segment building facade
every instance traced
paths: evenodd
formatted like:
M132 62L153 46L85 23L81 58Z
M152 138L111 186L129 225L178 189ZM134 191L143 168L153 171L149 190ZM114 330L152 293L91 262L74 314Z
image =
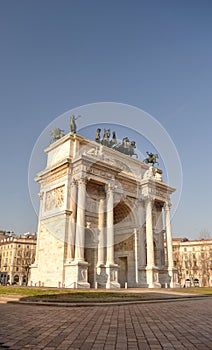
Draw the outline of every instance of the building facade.
M202 287L212 287L212 239L193 240L189 240L185 238L173 238L173 253L174 265L178 271L178 276L181 287L199 286Z
M0 240L0 282L3 284L10 284L27 285L29 277L31 264L33 263L35 258L36 244L36 240L37 238L35 234L27 233L20 236L11 235L7 235Z
M49 146L45 151L47 155L47 164L45 169L38 174L36 180L40 185L40 209L38 223L38 237L35 262L31 267L31 273L30 284L54 287L62 286L72 288L115 288L124 287L126 283L130 287L141 287L158 288L166 286L174 287L178 286L177 271L173 264L171 223L170 222L170 196L175 190L163 182L161 171L127 155L76 134L71 133L64 136ZM168 259L166 265L164 250L164 228L166 226Z

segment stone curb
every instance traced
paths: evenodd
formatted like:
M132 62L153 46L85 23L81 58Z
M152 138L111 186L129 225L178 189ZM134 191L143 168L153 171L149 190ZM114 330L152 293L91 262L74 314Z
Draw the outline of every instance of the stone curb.
M105 301L99 302L60 302L38 301L34 301L36 302L31 301L11 300L6 301L6 303L11 304L33 305L36 306L45 306L66 307L92 307L96 306L100 307L109 306L121 306L126 305L145 304L158 303L175 302L188 300L189 301L194 299L197 300L201 300L202 298L206 298L211 297L208 295L200 296L194 295L196 296L188 296L180 298L181 297L175 298L158 299L146 300L140 300L124 301L104 302Z

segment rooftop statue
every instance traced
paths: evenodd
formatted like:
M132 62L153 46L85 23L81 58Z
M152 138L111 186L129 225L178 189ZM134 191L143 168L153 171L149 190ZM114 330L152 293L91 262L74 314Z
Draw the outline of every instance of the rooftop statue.
M51 136L51 142L54 142L58 140L64 136L64 130L59 129L61 128L57 128L55 129L50 132Z
M116 133L114 130L112 133L112 139L110 139L111 134L110 129L104 129L104 132L102 140L101 139L101 130L99 127L96 131L95 141L102 144L104 146L106 146L113 149L130 156L132 157L134 155L138 158L137 154L135 152L136 145L135 141L130 141L128 138L128 137L123 138L122 142L120 143L117 142Z
M101 135L100 136L101 130L99 127L96 131L95 141L99 143L100 143Z
M122 141L122 143L119 143L114 146L113 145L113 150L114 149L120 152L130 156L131 158L134 154L138 159L138 155L135 153L136 143L135 141L130 141L128 137L124 137Z
M72 134L75 134L77 129L77 127L75 121L82 116L78 115L79 116L72 115L70 118L70 130Z
M110 129L104 129L104 133L103 138L101 142L102 145L106 146L111 147L110 134Z
M144 162L147 164L152 164L153 167L155 165L153 164L157 164L159 165L159 163L157 161L158 157L159 158L158 154L154 154L150 152L146 152L148 156L145 160L144 158Z
M117 143L116 134L114 130L112 133L112 140L111 140L113 145L116 145Z

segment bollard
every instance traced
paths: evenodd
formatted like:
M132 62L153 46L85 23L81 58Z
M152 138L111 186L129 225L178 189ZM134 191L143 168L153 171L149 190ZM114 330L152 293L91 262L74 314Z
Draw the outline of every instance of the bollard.
M98 282L95 282L95 289L98 289Z
M129 288L128 287L128 285L126 281L125 283L125 289Z
M58 288L62 287L61 286L61 282L58 282Z

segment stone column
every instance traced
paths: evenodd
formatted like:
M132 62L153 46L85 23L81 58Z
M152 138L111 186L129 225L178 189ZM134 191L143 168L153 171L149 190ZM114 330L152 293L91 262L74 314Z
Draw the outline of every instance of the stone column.
M72 210L71 221L71 257L72 261L74 258L75 241L76 233L76 227L77 209L77 200L78 188L78 184L76 180L75 179L72 181L71 188L71 212Z
M144 229L143 227L145 222L144 213L144 209L142 200L138 200L138 207L137 211L139 228L139 232L138 237L139 241L139 245L138 249L139 253L139 263L140 267L144 267L146 264L146 257L145 240Z
M98 222L99 235L98 250L98 259L97 266L104 265L105 261L104 252L105 243L104 234L104 198L101 198L99 202Z
M114 188L113 186L109 184L107 190L107 265L114 264L114 233L113 214L113 192Z
M135 280L137 286L138 284L138 233L136 227L134 230L134 246L135 262Z
M147 252L147 267L154 267L154 252L153 233L152 214L152 199L148 198L147 200L146 198L146 234Z
M173 259L172 242L172 233L171 229L170 212L170 207L171 207L170 203L166 202L164 207L165 209L165 214L166 230L167 246L168 264L168 269L172 269L173 267Z
M107 289L116 288L120 288L120 284L118 282L118 265L114 263L114 230L113 209L114 201L113 197L114 193L114 188L113 184L108 184L107 189L107 255L106 270L106 274L107 278L106 287Z
M161 269L162 265L163 267L165 262L164 257L164 242L163 225L163 209L162 205L158 204L156 212L156 232L158 236L158 249L160 253L160 258L158 262Z
M144 228L145 218L145 210L142 199L138 199L137 203L137 207L138 227L138 286L143 288L147 287L146 276L146 256L145 237L145 232Z
M70 218L68 218L69 225L68 232L68 241L67 256L67 260L68 262L73 261L74 257L74 249L75 239L76 227L77 207L77 182L74 178L71 183L70 194L70 198L67 199L70 201L70 208L71 214Z
M72 219L73 229L75 233L75 255L74 259L68 267L67 265L67 270L66 287L73 288L90 288L90 284L88 282L88 263L84 261L84 254L85 232L85 216L86 194L86 178L82 178L78 180L78 195L76 191L77 188L76 183L73 183L74 188L72 194L72 208L73 212L72 213L73 217ZM74 200L77 196L77 202ZM74 238L72 237L72 243ZM77 214L77 219L75 218Z
M146 232L147 252L147 258L146 275L147 283L149 288L159 288L162 286L159 282L159 278L158 269L155 265L154 258L154 247L153 226L152 214L153 206L153 199L151 198L147 198L146 201Z
M84 251L85 231L85 209L86 189L86 180L85 178L81 178L78 182L78 191L77 212L76 232L75 239L75 261L84 261Z
M171 288L175 288L179 287L177 270L174 266L173 261L172 241L172 232L171 228L170 211L171 204L168 202L166 202L164 207L165 211L166 232L166 243L167 247L168 265L168 272L170 279L170 286Z

